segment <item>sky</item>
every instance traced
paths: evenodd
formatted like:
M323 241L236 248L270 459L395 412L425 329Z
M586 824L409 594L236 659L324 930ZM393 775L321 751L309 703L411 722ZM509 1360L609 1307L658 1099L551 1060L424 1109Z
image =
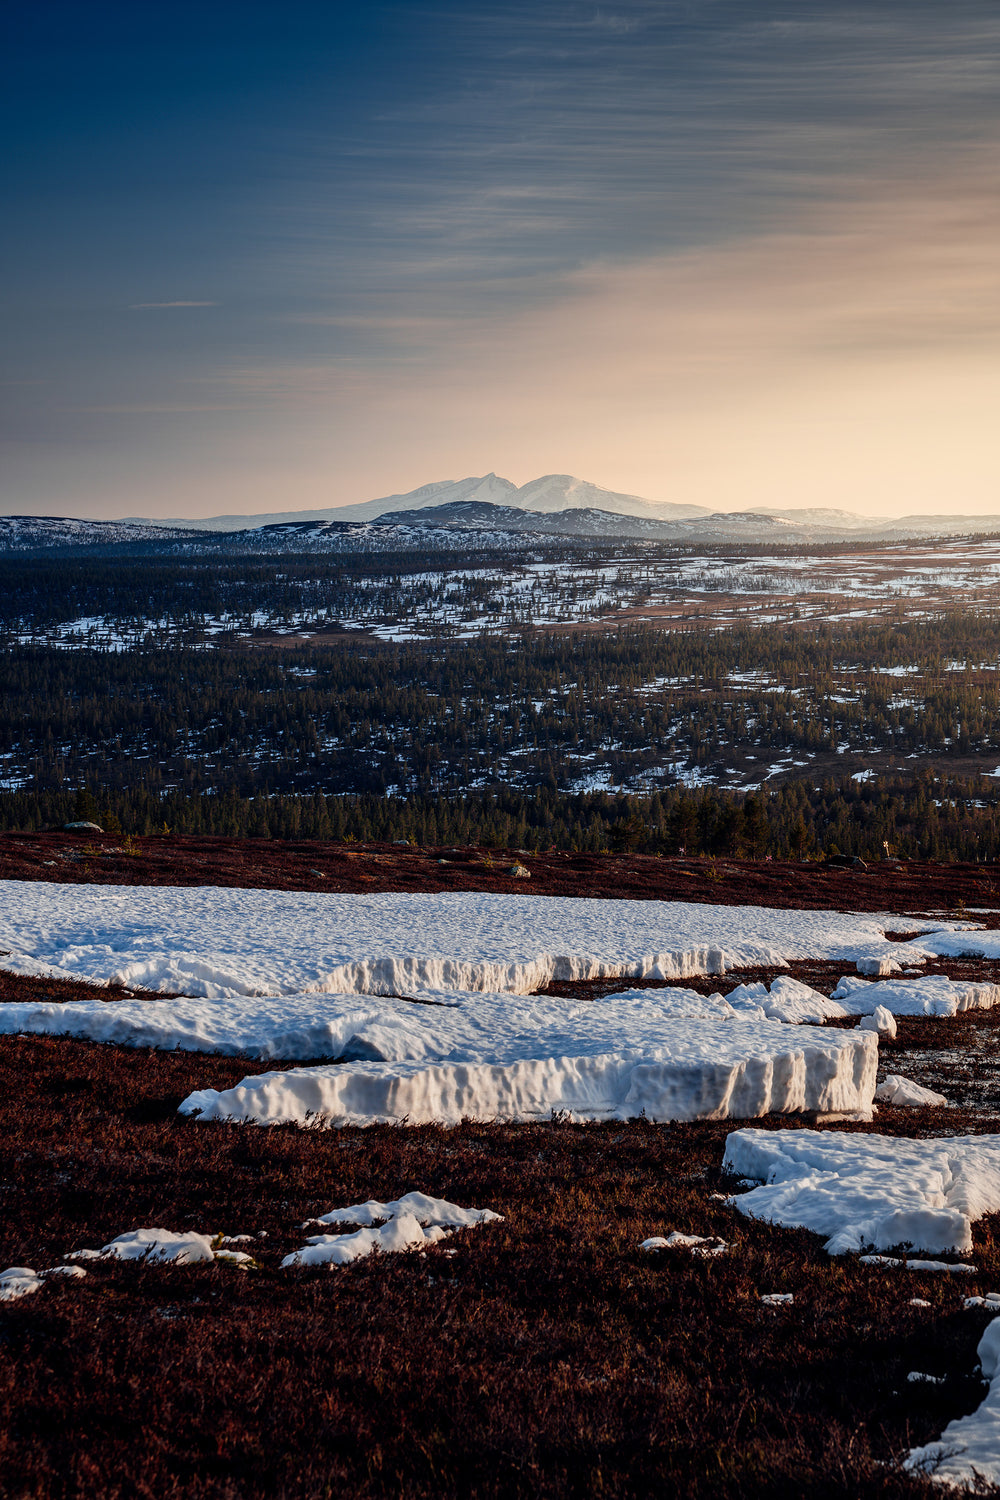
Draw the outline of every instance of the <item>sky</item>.
M338 506L492 470L520 484L545 473L570 473L617 491L714 509L835 506L870 514L1000 512L1000 15L994 0L771 4L704 0L466 0L111 3L15 0L0 33L0 258L0 512L82 516L187 517Z

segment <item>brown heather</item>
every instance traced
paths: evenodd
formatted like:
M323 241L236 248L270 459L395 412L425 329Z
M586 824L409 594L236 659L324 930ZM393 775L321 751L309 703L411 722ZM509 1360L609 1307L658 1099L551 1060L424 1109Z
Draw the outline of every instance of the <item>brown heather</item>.
M0 1496L28 1500L153 1497L157 1500L311 1500L315 1497L670 1496L930 1496L935 1487L900 1470L901 1457L981 1401L974 1351L989 1314L961 1309L965 1295L1000 1289L1000 1218L976 1225L975 1277L922 1276L826 1257L816 1236L750 1222L716 1197L728 1122L662 1126L647 1123L483 1125L333 1131L201 1125L176 1115L177 1103L195 1087L226 1087L273 1064L25 1037L0 1040L0 1265L52 1266L66 1252L141 1226L253 1235L258 1268L102 1266L0 1308ZM900 1135L995 1130L1000 1104L995 1065L1000 1016L988 1011L930 1023L903 1021L883 1065L940 1088L961 1106L951 1111L882 1109L873 1129ZM415 1189L503 1213L505 1222L462 1233L425 1253L371 1259L331 1270L280 1271L280 1257L303 1243L302 1221L333 1207ZM846 905L853 877L808 872L809 891L792 890L790 873L728 865L714 891L724 901L766 881L795 904ZM237 847L200 844L218 883L295 885L295 849L269 846L270 879L241 879ZM714 1260L639 1251L640 1240L675 1229L724 1237L732 1249ZM982 870L920 871L923 903L976 901ZM109 991L0 973L0 1000L73 999ZM34 851L5 838L5 875L51 877L44 860L73 841L33 837ZM184 879L181 841L141 841L170 884ZM359 850L382 889L413 851ZM649 895L673 894L669 861L621 861L620 873L661 870ZM829 990L836 966L811 964L794 971ZM995 966L956 961L940 970L992 979ZM918 905L883 878L880 907ZM673 884L703 896L695 862ZM765 1308L761 1293L793 1291L792 1307ZM947 1377L942 1385L907 1383L911 1370ZM535 890L557 880L532 859ZM313 867L342 857L312 845ZM810 1122L772 1119L753 1123L783 1130ZM824 879L837 882L827 902L817 899ZM475 855L462 852L463 884Z
M205 1126L176 1117L176 1102L195 1085L225 1086L261 1066L194 1055L135 1052L62 1040L17 1038L0 1041L3 1205L0 1263L46 1267L67 1251L142 1225L255 1235L259 1270L106 1266L0 1309L0 1492L5 1496L116 1496L537 1495L921 1495L927 1484L899 1472L898 1457L981 1399L972 1371L984 1314L960 1311L963 1295L1000 1285L993 1222L977 1226L976 1278L919 1277L827 1258L815 1236L751 1223L714 1198L727 1125L475 1126L333 1132ZM279 1271L279 1258L302 1242L300 1221L329 1207L415 1189L503 1212L505 1223L459 1235L443 1248L319 1271ZM732 1251L714 1260L639 1251L642 1238L673 1229L723 1235ZM885 1112L880 1129L934 1128L933 1112ZM760 1292L793 1290L791 1309L763 1308ZM907 1384L911 1369L949 1377L943 1386Z

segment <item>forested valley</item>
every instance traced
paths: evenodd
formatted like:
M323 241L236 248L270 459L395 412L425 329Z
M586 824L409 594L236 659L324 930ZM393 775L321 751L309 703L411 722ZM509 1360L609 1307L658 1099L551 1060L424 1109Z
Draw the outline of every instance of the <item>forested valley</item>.
M124 832L177 831L540 847L620 848L784 857L830 853L995 859L1000 853L997 809L1000 761L1000 614L984 608L924 614L898 606L870 619L770 621L763 614L726 625L600 619L585 601L607 591L610 574L639 598L650 579L579 547L576 578L551 556L528 573L531 585L504 626L390 639L342 624L359 596L399 611L403 598L503 594L500 561L428 574L429 556L327 559L318 572L316 558L182 560L158 558L8 558L0 568L0 824L10 829L58 825L85 804ZM554 580L572 618L530 624L538 580ZM95 617L121 626L113 642L86 635L47 640L48 627ZM747 557L719 557L712 564L729 585ZM291 629L308 616L315 633ZM230 622L206 634L206 619Z

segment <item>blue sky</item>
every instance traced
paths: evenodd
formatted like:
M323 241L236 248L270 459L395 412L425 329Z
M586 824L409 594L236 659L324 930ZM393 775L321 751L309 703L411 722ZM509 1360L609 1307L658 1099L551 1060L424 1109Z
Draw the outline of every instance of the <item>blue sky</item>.
M543 472L567 472L653 498L719 506L837 504L870 512L1000 510L995 426L1000 332L1000 245L996 158L1000 93L1000 15L992 4L553 3L382 4L41 4L10 13L3 42L2 510L67 514L200 514L335 505L493 469L521 483Z

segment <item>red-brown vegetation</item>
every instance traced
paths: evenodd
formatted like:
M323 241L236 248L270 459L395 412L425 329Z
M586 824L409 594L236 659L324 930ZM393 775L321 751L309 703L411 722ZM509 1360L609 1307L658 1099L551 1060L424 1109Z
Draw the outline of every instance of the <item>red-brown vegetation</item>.
M67 1252L143 1225L249 1235L258 1269L103 1265L0 1308L0 1495L46 1499L141 1496L300 1500L337 1496L906 1496L932 1493L929 1483L901 1472L899 1458L981 1400L974 1350L988 1314L961 1310L964 1295L1000 1288L998 1220L976 1225L976 1277L936 1277L862 1267L853 1257L830 1260L816 1236L747 1221L718 1197L724 1140L733 1123L655 1126L648 1122L316 1130L206 1126L177 1116L176 1105L193 1087L225 1087L274 1065L192 1054L132 1051L59 1039L0 1037L0 1264L47 1268ZM143 839L139 855L81 853L79 837L51 835L0 840L0 875L18 878L134 879L318 889L507 888L478 851L363 850L203 839ZM516 889L906 909L976 900L984 874L976 867L866 874L726 863L719 881L699 862L553 856L525 860L533 875ZM302 1221L329 1208L415 1189L504 1214L504 1223L464 1232L426 1253L376 1258L332 1270L280 1271L280 1257L303 1243ZM948 1092L961 1107L949 1112L884 1110L871 1128L900 1134L994 1129L1000 1100L991 1069L1000 1018L988 1011L935 1022L905 1021L884 1062ZM641 1239L673 1230L722 1236L732 1248L717 1259L640 1252ZM69 999L110 992L64 982L0 975L0 999ZM796 965L795 971L829 989L835 965ZM761 1293L793 1291L791 1307L765 1308ZM947 1377L943 1385L907 1383L911 1369Z
M0 878L94 884L195 885L326 891L411 891L486 890L507 893L669 900L905 913L935 908L1000 906L1000 873L992 865L898 862L843 868L819 863L737 859L685 859L636 854L569 853L527 854L516 850L350 845L320 840L291 841L168 834L122 840L106 834L0 833ZM515 864L529 870L528 880L509 873ZM993 925L989 916L976 918Z

